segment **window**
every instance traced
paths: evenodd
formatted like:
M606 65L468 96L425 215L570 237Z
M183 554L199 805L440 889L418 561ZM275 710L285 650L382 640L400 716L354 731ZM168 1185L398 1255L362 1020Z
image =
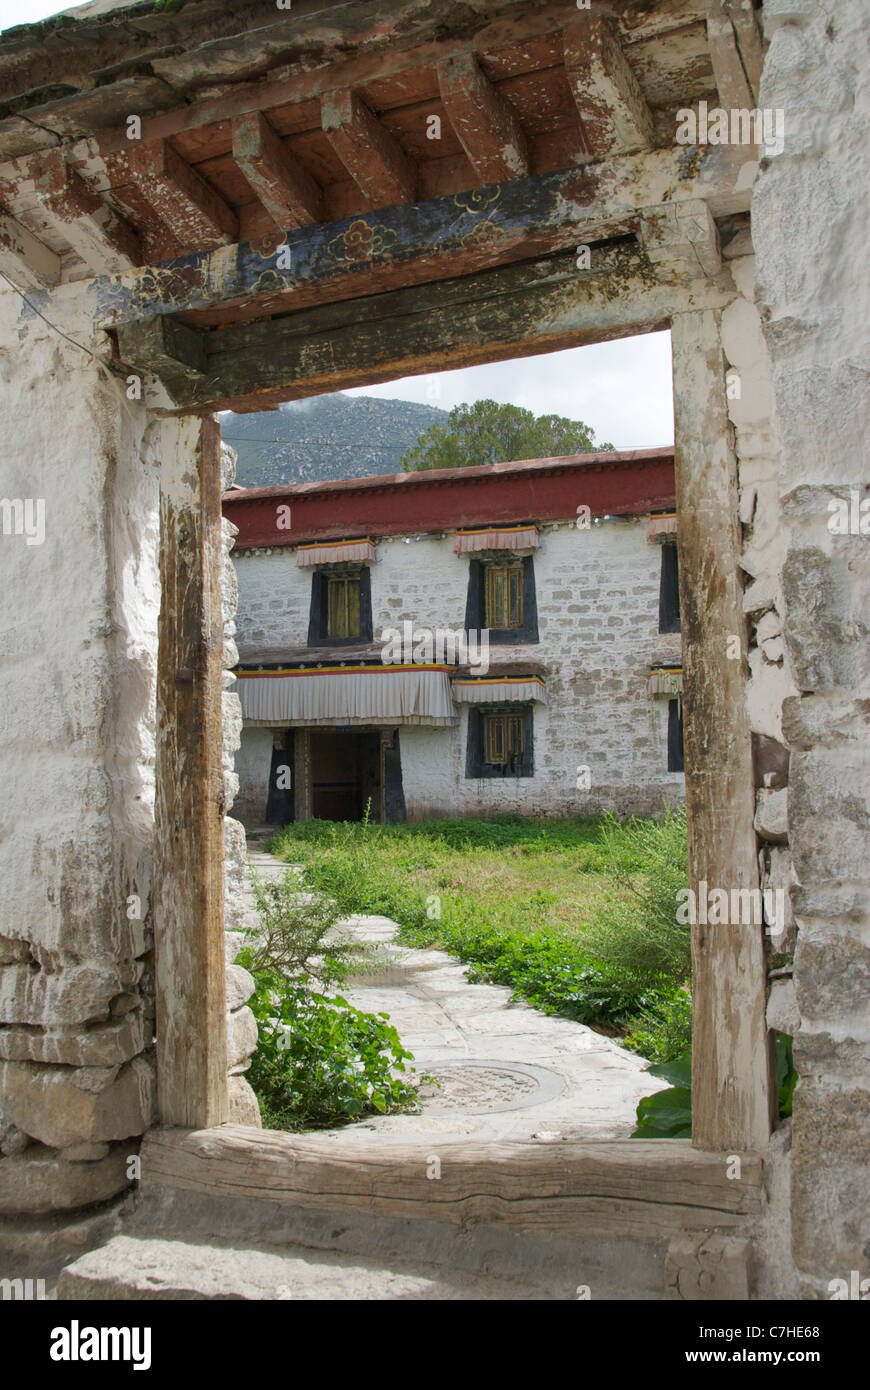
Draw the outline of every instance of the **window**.
M518 715L500 714L485 714L484 719L484 745L486 762L496 765L512 764L522 759L523 748L523 734L522 717Z
M366 565L327 565L313 573L308 638L308 646L337 646L373 642L370 571Z
M473 706L469 707L466 778L495 777L525 777L534 775L533 758L533 704L504 706Z
M343 576L335 575L327 575L327 636L331 639L341 639L358 638L360 634L360 575Z
M502 556L483 557L470 560L465 623L466 631L490 630L490 643L513 644L535 643L539 641L533 556L506 559Z
M661 561L659 607L659 633L676 633L680 631L679 587L677 548L675 543L661 543Z
M488 629L512 629L521 628L523 624L523 568L521 564L502 564L493 563L484 565L485 593L483 626Z
M668 735L667 739L668 761L668 772L684 772L684 764L682 704L681 699L671 699L668 704Z

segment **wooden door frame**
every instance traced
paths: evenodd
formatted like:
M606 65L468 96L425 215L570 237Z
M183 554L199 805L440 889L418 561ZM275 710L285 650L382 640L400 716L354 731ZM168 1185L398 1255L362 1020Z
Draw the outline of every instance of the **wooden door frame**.
M758 887L751 735L746 707L746 627L741 605L740 536L737 507L737 467L728 415L720 326L722 311L735 292L676 281L670 284L629 286L611 305L584 293L560 295L558 306L539 312L532 292L524 314L520 295L504 324L476 349L463 344L460 365L536 354L670 326L673 338L677 502L684 679L684 714L690 886ZM693 1079L693 1143L696 1148L724 1152L761 1152L767 1145L774 1113L769 1038L766 1027L763 929L759 927L693 930L695 1068ZM162 923L164 959L211 982L194 1011L179 1017L179 996L166 971L158 969L158 1015L165 1029L157 1051L162 1123L206 1126L221 1122L220 1069L225 1003L219 996L216 951L223 944L219 912L211 898L197 905L187 894L185 911ZM159 758L158 839L164 847L163 871L176 883L222 882L219 839L197 825L192 799L165 784L182 768L178 757ZM202 679L201 720L185 724L196 751L189 754L208 786L220 772L221 748L210 719L220 682L219 663L211 659L203 631L197 647ZM217 581L207 566L221 563L215 547L200 546L189 560L189 602L204 617ZM220 463L213 447L203 456L202 503L211 532L219 520L214 479ZM401 355L401 334L393 317L388 340L396 343L396 376L432 370L431 360L417 366ZM173 704L168 656L163 659L161 729ZM371 377L383 381L390 367L382 355ZM741 660L728 657L728 638L740 639ZM161 627L161 646L175 636ZM657 309L665 300L669 306L663 322ZM452 367L449 348L439 370Z

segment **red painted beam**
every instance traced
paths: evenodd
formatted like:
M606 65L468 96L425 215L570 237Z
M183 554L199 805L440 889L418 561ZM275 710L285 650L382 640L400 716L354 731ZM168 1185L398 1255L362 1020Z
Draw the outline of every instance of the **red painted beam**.
M491 523L543 522L576 519L579 507L588 506L592 516L636 514L675 507L674 456L672 447L505 463L465 469L443 470L231 491L223 495L223 514L240 529L234 548L295 545L304 541L368 535L418 534Z

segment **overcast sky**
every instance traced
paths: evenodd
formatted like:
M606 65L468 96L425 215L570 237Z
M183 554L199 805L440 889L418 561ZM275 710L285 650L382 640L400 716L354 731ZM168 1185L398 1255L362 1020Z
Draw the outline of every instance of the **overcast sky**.
M488 398L529 408L536 414L553 413L582 421L593 429L598 442L610 442L617 448L651 447L673 443L670 334L662 332L541 356L421 377L409 378L349 393L417 401L450 409L458 403ZM55 15L68 7L56 0L0 0L0 30ZM81 8L100 8L100 0Z
M598 443L610 442L619 450L673 444L673 417L670 332L662 332L559 352L426 376L415 377L347 392L416 401L450 409L457 404L487 398L524 407L538 415L551 413L582 421L593 429Z

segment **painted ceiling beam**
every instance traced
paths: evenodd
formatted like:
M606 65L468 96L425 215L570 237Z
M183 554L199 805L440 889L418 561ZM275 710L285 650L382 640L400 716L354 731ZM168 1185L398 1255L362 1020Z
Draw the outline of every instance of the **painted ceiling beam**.
M61 266L60 257L43 243L26 227L14 218L0 213L0 270L21 291L38 289L55 285L60 282Z
M235 212L198 172L183 160L166 140L147 145L132 141L126 153L111 156L117 183L132 182L156 215L184 245L207 249L236 242L239 235L239 224Z
M587 14L566 24L563 33L564 64L589 150L596 160L649 148L653 143L653 120L643 93L623 51L615 28L602 16Z
M37 200L47 220L62 239L94 273L126 271L142 263L142 254L139 239L134 231L100 196L87 186L78 173L68 165L60 148L41 153L31 164Z
M437 64L440 95L450 123L481 183L498 183L514 178L527 177L530 171L528 143L516 114L481 70L473 54L464 53Z
M377 207L413 202L416 191L416 169L389 131L381 125L372 111L352 89L345 88L327 93L321 101L321 125L334 151L363 194Z
M707 0L707 32L709 48L721 106L726 109L752 110L756 104L741 59L731 18L722 0Z
M322 192L312 177L293 157L262 113L254 111L234 118L232 122L232 152L234 160L280 231L323 221Z

